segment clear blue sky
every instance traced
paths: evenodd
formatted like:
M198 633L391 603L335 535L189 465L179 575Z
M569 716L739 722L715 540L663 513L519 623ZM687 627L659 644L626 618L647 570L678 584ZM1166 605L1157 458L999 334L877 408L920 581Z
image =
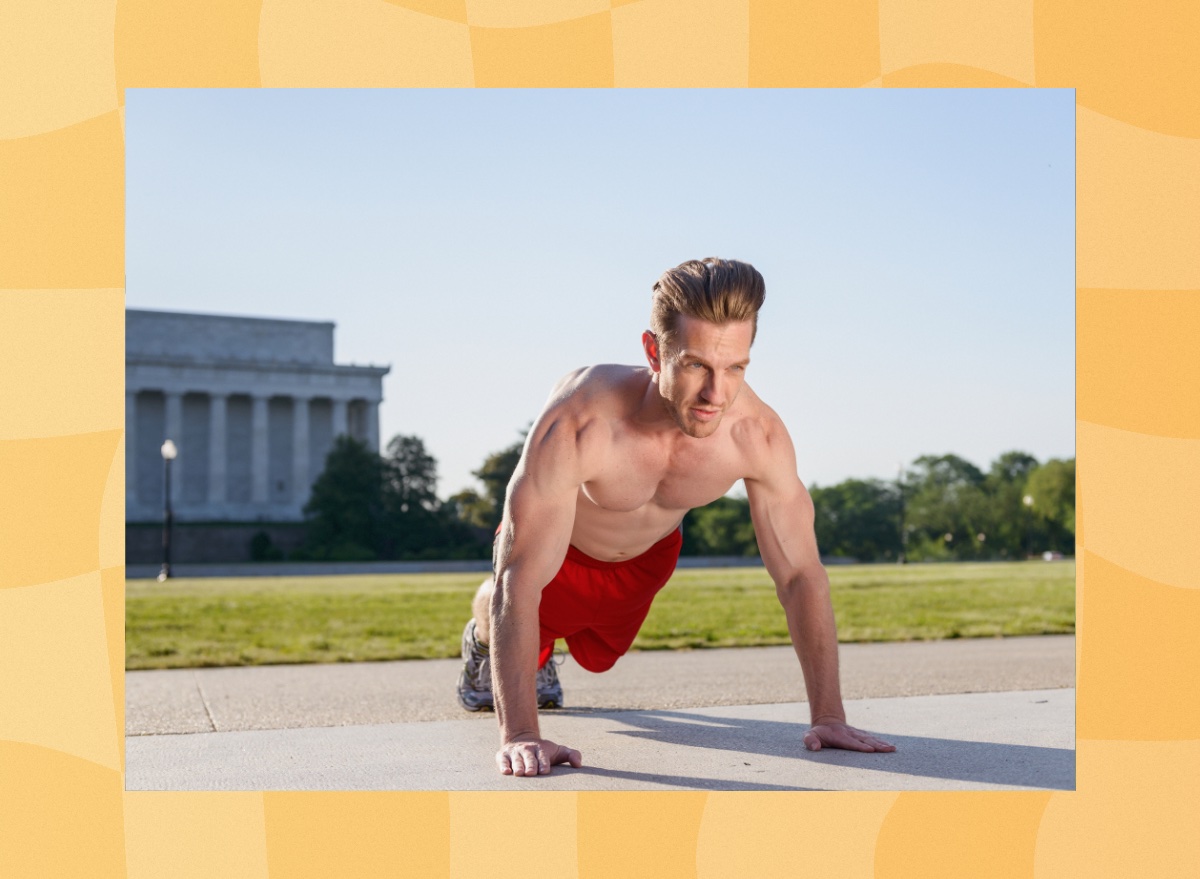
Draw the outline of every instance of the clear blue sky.
M129 90L127 94L127 303L130 307L335 321L337 362L388 364L380 434L418 434L438 461L442 497L468 486L486 454L510 444L535 416L557 378L574 367L597 362L639 363L652 283L663 270L687 259L713 255L751 261L766 277L767 295L747 381L781 414L796 442L801 478L825 485L850 477L892 477L917 455L954 452L985 468L1001 452L1019 448L1041 459L1074 455L1074 95L1070 90L863 90L842 91Z

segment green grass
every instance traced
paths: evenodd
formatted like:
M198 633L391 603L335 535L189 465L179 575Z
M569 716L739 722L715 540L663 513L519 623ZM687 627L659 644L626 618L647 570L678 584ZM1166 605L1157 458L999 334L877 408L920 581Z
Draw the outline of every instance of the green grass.
M126 592L126 668L133 669L457 657L462 626L470 614L470 598L484 576L480 574L431 574L211 579L129 580ZM834 566L829 570L840 641L894 641L1074 632L1075 564L1069 561L890 566L876 565ZM762 569L683 569L661 592L634 646L635 650L790 644L772 582Z

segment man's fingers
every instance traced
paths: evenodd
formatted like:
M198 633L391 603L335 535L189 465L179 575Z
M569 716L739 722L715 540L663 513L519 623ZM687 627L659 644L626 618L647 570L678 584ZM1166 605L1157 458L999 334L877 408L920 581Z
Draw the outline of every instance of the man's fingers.
M553 765L567 763L576 769L582 767L582 757L579 751L556 744L547 740L524 741L504 746L496 755L497 764L501 774L519 776L533 776L551 773Z
M803 738L805 746L812 751L820 750L824 746L868 753L877 752L892 752L896 750L893 745L870 734L845 725L836 724L834 725L819 725L810 729Z
M868 736L867 740L876 750L889 752L892 751L896 751L895 746L881 739L879 739L873 736Z

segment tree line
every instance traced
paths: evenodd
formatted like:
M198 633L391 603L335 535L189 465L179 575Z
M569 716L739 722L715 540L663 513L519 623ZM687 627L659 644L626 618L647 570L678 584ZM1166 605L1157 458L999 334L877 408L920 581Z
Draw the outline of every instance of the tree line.
M817 541L822 554L871 561L994 560L1022 558L1048 551L1074 554L1075 459L1039 461L1026 452L1012 451L1000 455L986 471L954 454L917 457L895 480L849 479L832 486L811 485ZM465 489L442 501L436 494L437 463L418 436L397 435L380 455L348 436L338 437L305 508L307 528L305 545L291 558L318 560L432 559L489 558L493 534L500 521L507 486L520 458L525 435L513 444L489 455L474 474L482 489ZM685 555L758 555L748 499L728 496L688 513L683 524ZM264 559L280 555L261 544L254 554Z

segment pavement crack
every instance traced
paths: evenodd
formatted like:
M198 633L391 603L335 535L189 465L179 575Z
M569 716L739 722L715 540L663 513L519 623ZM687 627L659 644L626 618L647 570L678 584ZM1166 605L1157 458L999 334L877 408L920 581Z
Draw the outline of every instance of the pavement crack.
M213 732L218 731L214 718L207 699L201 684L198 671L193 673L195 684L203 706L207 718Z

